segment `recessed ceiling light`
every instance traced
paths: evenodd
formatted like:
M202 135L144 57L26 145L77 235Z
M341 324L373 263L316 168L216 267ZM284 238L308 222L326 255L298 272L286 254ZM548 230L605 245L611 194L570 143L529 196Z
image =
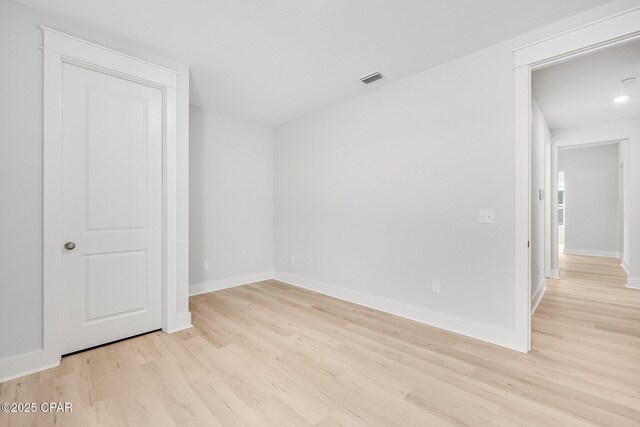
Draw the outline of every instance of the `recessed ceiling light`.
M624 96L615 97L614 102L618 103L622 103L628 100L629 100L629 96L624 95Z

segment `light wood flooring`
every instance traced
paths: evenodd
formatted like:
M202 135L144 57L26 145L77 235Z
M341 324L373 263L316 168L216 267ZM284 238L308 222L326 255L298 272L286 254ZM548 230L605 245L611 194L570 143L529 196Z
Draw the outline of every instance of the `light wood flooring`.
M562 279L552 280L533 320L533 351L526 355L270 280L191 298L194 328L171 335L157 332L64 358L59 367L0 384L0 402L73 402L72 414L0 414L0 426L45 425L215 426L220 425L362 426L511 425L640 425L640 291L624 288L625 274L614 259L568 256L561 257Z

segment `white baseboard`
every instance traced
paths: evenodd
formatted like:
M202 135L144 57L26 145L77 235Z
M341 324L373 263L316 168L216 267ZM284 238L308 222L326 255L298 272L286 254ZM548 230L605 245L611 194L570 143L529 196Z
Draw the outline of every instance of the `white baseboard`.
M522 352L528 351L520 345L521 341L514 330L457 316L383 297L317 281L299 276L281 272L274 272L274 278L283 282L336 298L412 320L425 324L488 342Z
M58 366L60 363L60 356L47 354L44 350L36 350L36 351L14 356L0 360L0 383ZM172 325L168 325L165 331L168 333L172 333L192 327L191 320L191 312L185 312L175 317Z
M43 350L36 350L36 351L14 356L0 360L0 383L58 366L60 363L60 357L48 354ZM174 319L174 323L166 328L166 333L172 333L192 327L191 320L191 312L186 312L179 315Z
M514 330L509 329L445 313L387 298L325 283L281 272L266 271L258 273L198 283L190 285L190 296L262 281L274 278L292 285L392 314L419 322L522 352L527 352L518 344L519 340ZM0 383L57 366L61 358L46 354L43 350L37 351L0 360ZM187 312L177 318L175 324L168 326L166 332L171 333L191 327L191 313ZM629 279L628 287L640 288L640 279Z
M242 285L273 279L274 275L273 271L265 271L256 273L220 279L197 283L190 284L189 291L190 296L193 296L205 293L226 289Z
M627 288L636 289L640 289L640 278L634 278L628 277L626 286Z
M577 255L590 256L603 257L620 258L621 256L620 252L610 251L589 250L565 248L563 249L563 253L569 255Z
M167 325L165 332L168 333L172 333L187 329L192 327L191 320L191 315L190 311L185 313L181 313L175 316L174 320L171 325Z
M546 284L544 282L539 285L537 290L535 294L534 294L532 298L531 309L531 315L533 315L538 307L543 297L546 292L547 288Z
M550 278L556 279L560 278L560 270L558 269L551 269L550 272Z
M627 275L630 275L629 271L628 260L627 260L623 258L621 262L621 267L623 268Z
M58 366L60 363L60 357L47 354L43 349L0 360L0 383L4 382L40 371Z

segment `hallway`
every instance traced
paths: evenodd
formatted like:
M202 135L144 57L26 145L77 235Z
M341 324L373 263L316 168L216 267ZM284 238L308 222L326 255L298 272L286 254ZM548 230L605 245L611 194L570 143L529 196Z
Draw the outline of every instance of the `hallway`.
M633 413L638 414L640 403L640 290L626 288L626 274L619 264L619 259L568 255L560 254L561 279L548 279L546 293L532 320L532 356L537 361L539 373L545 372L549 378L555 377L558 382L556 393L570 398L565 401L566 405L574 406L573 410L579 412L573 399L579 399L590 404L583 407L584 411L595 411L597 407L622 415L633 407ZM582 412L584 418L594 420L587 412ZM607 422L614 425L619 423L612 418Z
M620 265L618 259L612 258L566 255L560 253L560 262L561 279L547 279L547 291L533 318L532 324L533 332L533 346L543 345L548 336L561 336L566 342L577 343L591 342L601 331L613 331L621 335L614 337L603 336L603 345L611 341L623 341L627 339L640 337L640 291L626 288L626 274Z

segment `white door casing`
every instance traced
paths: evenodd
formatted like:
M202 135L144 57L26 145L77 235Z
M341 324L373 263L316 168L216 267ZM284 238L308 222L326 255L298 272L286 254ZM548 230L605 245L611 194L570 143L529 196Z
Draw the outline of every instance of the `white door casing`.
M43 254L42 346L32 351L0 359L0 382L59 365L62 352L61 324L62 276L64 250L62 246L65 242L62 231L62 117L61 112L63 64L71 64L156 88L162 93L162 254L162 329L166 332L174 332L191 326L191 316L188 310L188 271L186 267L188 255L188 108L189 70L187 66L158 57L143 50L132 47L142 56L164 64L169 64L179 72L78 38L43 26L43 36Z
M163 95L161 89L64 62L62 69L62 237L75 248L62 250L61 349L63 354L161 328L162 322L162 187Z
M185 153L188 148L188 85L188 68L180 65L183 75L169 69L42 26L44 38L44 192L43 209L44 259L43 320L43 345L41 350L2 363L2 372L5 377L15 376L14 372L26 373L57 365L63 352L62 339L62 299L63 259L69 253L62 247L67 240L63 234L62 182L63 178L62 106L63 88L63 68L72 65L131 83L137 83L157 91L161 98L161 175L161 282L160 325L165 332L174 332L191 326L190 313L183 307L188 291L187 285L178 287L178 245L184 249L185 222L178 222L178 208L189 201L183 195L178 200L178 186L184 182L184 174L188 174L188 166L178 162L185 157ZM184 91L179 94L177 90L179 81ZM179 119L182 127L178 130Z

